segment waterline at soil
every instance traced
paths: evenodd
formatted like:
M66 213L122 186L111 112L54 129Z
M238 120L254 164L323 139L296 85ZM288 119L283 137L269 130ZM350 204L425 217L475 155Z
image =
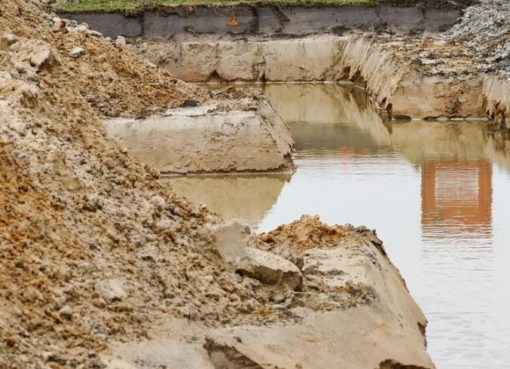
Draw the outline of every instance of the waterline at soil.
M510 229L506 224L510 216L510 143L488 123L445 123L419 122L384 124L368 104L362 91L351 85L268 85L264 91L285 120L290 124L296 143L296 173L292 176L172 177L166 181L177 190L192 200L204 203L228 218L241 218L262 232L294 220L303 214L317 214L328 223L363 225L377 230L393 261L401 271L413 295L429 320L428 334L429 351L438 368L453 369L481 368L506 369L510 360L510 325L505 302L510 300L510 291L505 283L510 279Z

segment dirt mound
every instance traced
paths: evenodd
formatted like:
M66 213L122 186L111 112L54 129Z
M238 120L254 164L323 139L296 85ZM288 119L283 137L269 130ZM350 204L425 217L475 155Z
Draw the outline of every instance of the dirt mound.
M51 44L58 59L66 66L57 82L70 81L98 113L107 116L132 115L145 114L181 105L184 100L191 99L202 101L208 98L208 94L202 89L175 79L166 72L162 72L142 59L126 51L112 42L105 41L97 32L88 30L85 26L54 19L44 12L37 1L9 1L2 5L0 20L0 33L12 33L20 37L35 38Z
M271 250L273 245L280 245L284 244L291 245L296 248L303 250L320 247L334 247L338 245L338 241L353 233L353 230L340 225L330 226L320 221L319 216L313 216L305 215L299 220L289 224L280 226L273 231L266 233L260 235L260 239L267 245L267 249Z
M8 1L2 5L0 23L0 354L0 368L87 368L102 367L97 354L112 340L125 341L148 336L148 329L164 316L179 316L213 325L246 321L254 323L278 318L280 314L256 301L252 282L225 270L202 231L204 225L222 221L217 216L172 194L157 181L157 174L133 161L115 144L107 139L98 113L109 114L141 112L145 109L163 109L185 98L201 98L192 91L202 92L145 66L138 58L115 49L109 42L80 35L54 34L35 1ZM70 45L77 41L89 56L73 62L67 54ZM101 64L96 62L95 49L108 54L113 58ZM154 83L148 90L137 87ZM138 78L133 79L134 70L139 72Z
M370 284L379 277L360 282L358 276L344 278L343 271L354 267L344 264L343 252L349 248L355 262L370 267L370 256L379 255L387 265L388 260L367 242L359 246L365 231L346 227L328 227L315 218L308 217L262 237L265 249L296 242L296 249L307 250L300 266L306 279L301 291L283 291L276 296L268 293L269 304L259 293L261 282L235 273L222 262L210 232L211 225L223 222L218 216L175 195L157 181L158 174L134 161L114 143L106 138L100 115L141 114L179 104L184 98L207 99L207 94L157 71L140 59L85 30L72 32L66 28L50 29L55 25L34 0L13 0L1 5L0 26L0 369L102 368L100 354L114 343L130 342L150 336L154 328L170 317L178 317L208 327L245 324L260 325L294 319L284 307L272 303L306 306L318 310L338 309L368 304L377 297ZM334 251L339 263L334 269L320 268L321 253ZM329 249L350 232L357 233L337 250ZM416 350L424 352L420 342Z

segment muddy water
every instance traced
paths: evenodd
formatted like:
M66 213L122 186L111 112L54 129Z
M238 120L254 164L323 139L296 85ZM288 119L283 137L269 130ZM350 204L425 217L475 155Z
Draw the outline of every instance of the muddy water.
M384 124L370 107L361 91L351 86L333 85L270 85L265 88L266 94L290 125L296 141L296 173L292 176L246 176L175 178L167 180L171 185L190 198L208 205L228 218L241 218L263 232L280 224L289 222L304 214L318 214L328 223L349 223L377 229L379 236L383 239L392 259L402 272L413 295L429 318L428 336L430 352L439 369L506 369L510 367L510 286L510 143L488 124L483 122L445 123L420 122Z

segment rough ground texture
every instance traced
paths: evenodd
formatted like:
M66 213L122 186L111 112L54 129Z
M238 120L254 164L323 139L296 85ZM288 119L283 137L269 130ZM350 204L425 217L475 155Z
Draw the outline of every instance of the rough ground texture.
M37 8L37 2L27 2L27 6L16 1L3 1L0 20L0 31L4 33L8 32L29 38L36 36L39 40L51 44L54 52L66 67L58 77L62 80L72 81L86 101L101 115L110 116L129 115L166 108L179 105L186 99L194 98L202 101L207 98L206 93L195 86L181 82L168 74L155 71L154 67L142 59L126 53L114 44L100 39L100 35L83 27L69 27L65 22L53 23L50 17ZM68 55L76 47L83 48L83 55L76 59Z
M301 38L279 39L268 37L232 37L228 38L202 37L183 42L144 40L134 43L132 48L156 64L185 80L198 81L209 81L213 80L234 81L307 82L336 81L350 79L363 86L378 105L394 115L406 115L414 118L455 117L478 117L484 114L481 77L475 74L476 68L462 47L448 45L438 35L418 36L368 33L362 34L356 33L342 36L324 35Z
M226 271L199 231L203 224L218 221L207 210L194 207L165 190L154 178L156 174L145 169L121 152L117 145L106 139L99 116L106 98L127 105L132 113L147 107L165 109L185 97L196 96L177 88L155 87L139 94L128 92L137 84L119 76L110 81L112 89L102 84L102 75L91 71L104 67L83 60L78 65L67 57L68 48L60 49L68 36L54 36L35 2L10 1L1 6L0 33L14 33L18 36L3 37L0 53L0 199L0 307L0 368L100 367L97 354L110 339L128 340L146 337L148 327L160 316L169 314L216 324L245 317L250 321L274 319L280 314L253 299L252 282ZM94 45L117 53L111 44L98 40L86 40L71 34L74 46ZM143 66L143 61L127 53L122 56L126 65ZM145 69L147 75L144 80L165 80L165 75ZM90 90L84 92L77 80L89 85ZM106 63L103 70L113 71L114 67ZM256 312L246 316L240 311ZM109 113L116 104L110 102Z
M223 80L228 81L334 81L348 78L362 85L379 105L395 116L409 116L414 118L475 117L489 116L503 124L509 121L510 108L506 92L510 84L507 80L509 69L510 6L507 1L487 0L467 8L455 26L445 33L405 33L374 27L362 23L363 15L353 15L339 22L346 26L339 31L314 29L329 35L303 37L303 33L293 32L287 37L281 38L278 30L269 28L257 31L244 30L242 36L219 37L212 32L193 32L162 42L163 33L146 35L144 41L133 44L133 49L183 79L197 81ZM401 31L406 29L420 30L418 21L411 11L399 13L398 19ZM310 26L312 17L304 13L296 21L299 26ZM360 20L361 24L351 25L350 20ZM353 29L364 30L363 36ZM426 6L426 11L433 10L433 6ZM430 18L440 18L440 12ZM388 13L395 14L396 9Z
M140 119L130 118L121 118L104 120L107 134L126 147L131 156L157 169L162 173L187 174L196 173L243 173L292 171L294 167L292 161L293 141L288 127L262 95L261 91L255 90L251 92L236 88L231 88L214 94L219 103L213 102L201 106L169 110L163 114ZM228 105L221 101L223 97L230 97Z
M378 245L373 243L363 230L346 229L348 247L337 246L334 257L315 254L303 255L300 264L282 270L304 275L303 286L292 285L293 290L265 284L255 278L262 271L267 274L276 265L290 265L273 255L271 265L261 265L265 258L257 257L256 268L246 269L250 276L235 272L230 264L224 262L216 246L218 238L211 229L223 221L204 208L195 206L171 193L156 180L157 173L142 167L105 136L99 115L144 114L145 110L165 110L187 98L202 99L205 93L158 72L139 59L84 30L83 35L61 29L51 30L56 22L49 22L36 1L17 0L2 3L0 25L0 368L18 369L102 368L111 345L159 338L157 328L172 317L220 334L211 338L211 346L199 346L211 353L232 337L222 330L229 326L244 325L254 329L264 326L292 324L306 336L306 328L300 325L300 317L332 310L342 312L343 321L361 322L368 333L374 333L375 355L361 354L348 361L366 369L366 358L371 357L370 368L388 360L428 368L433 367L426 353L421 328L426 321L405 288L403 282ZM276 358L255 346L254 360L263 362L265 358L283 368L290 368L291 350ZM355 323L351 330L336 329L338 348L346 347L346 339L358 346ZM333 233L328 228L313 221L310 234ZM331 331L315 331L313 339L320 343ZM342 253L349 252L351 263L343 264ZM332 265L320 269L324 259L337 261ZM300 338L289 345L294 349L306 341ZM305 309L304 315L291 310L292 305ZM135 361L131 367L143 367L143 362ZM388 329L378 330L382 323L389 323ZM265 246L255 238L252 246ZM100 59L96 53L106 53L108 58ZM289 337L302 337L289 331ZM285 248L269 245L276 251ZM323 324L329 327L334 317ZM330 237L317 235L319 241Z
M506 91L510 84L506 79L510 72L509 54L510 10L508 2L503 0L485 0L466 9L457 24L445 33L440 33L451 27L462 14L461 10L474 2L425 2L415 6L417 2L385 3L381 8L349 6L333 9L319 7L278 9L241 5L237 8L226 7L217 9L201 6L186 11L182 9L141 11L132 19L120 14L83 14L69 15L82 21L90 22L110 36L124 35L153 41L136 45L135 49L180 78L190 81L207 81L212 80L315 81L352 79L364 86L377 103L391 114L416 118L449 118L489 116L508 127L510 106L502 91ZM345 35L349 32L355 33L351 41L311 40L314 45L322 44L320 48L307 45L309 40L295 38L320 34ZM354 30L376 32L360 41ZM275 52L273 48L289 50L284 53Z
M510 2L503 0L483 0L478 4L471 7L467 8L460 22L453 27L446 35L452 42L468 47L473 53L479 64L479 71L492 73L510 76Z
M242 261L238 273L249 273L248 277L265 278L256 288L256 293L262 301L287 315L287 320L276 323L254 325L241 324L210 329L197 322L187 322L177 319L164 321L153 333L154 339L136 343L114 345L113 354L104 357L110 368L149 368L160 367L202 369L239 368L325 369L334 368L358 369L375 368L436 368L423 350L425 344L422 332L427 321L410 297L398 272L387 259L381 244L373 232L363 228L343 227L328 227L315 217L304 216L298 221L255 239L247 240L249 245L258 247L256 255L264 255L263 248L270 249L281 256L273 254L265 269L247 269ZM286 267L290 260L282 259L291 255L297 262L293 268ZM302 281L296 286L296 279L288 279L297 274L302 275ZM253 248L246 247L248 257L253 262ZM272 275L282 275L282 281L275 284ZM263 259L257 256L255 261L259 262Z
M466 48L478 73L485 75L483 88L486 106L489 115L502 125L510 129L510 102L509 98L510 82L510 2L502 0L483 0L478 4L468 8L460 22L451 30L446 35L449 41L457 45L461 45Z

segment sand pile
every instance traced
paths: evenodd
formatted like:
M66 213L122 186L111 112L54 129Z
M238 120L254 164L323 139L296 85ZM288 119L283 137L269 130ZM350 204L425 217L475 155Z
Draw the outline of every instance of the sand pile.
M148 328L163 315L183 316L213 325L236 321L271 320L279 315L255 300L251 282L224 269L217 253L209 247L203 225L220 221L216 216L177 197L159 184L157 174L134 162L113 143L105 138L99 114L140 113L148 109L156 110L181 104L183 99L205 99L203 92L154 69L132 54L118 50L111 43L85 35L53 32L45 15L34 1L19 0L2 4L0 23L0 288L0 368L100 367L97 354L109 340L129 340L148 336ZM87 50L78 61L68 56L70 46Z
M57 83L71 83L99 114L110 116L143 114L181 105L184 100L189 99L205 100L209 96L202 89L175 79L165 72L160 72L152 65L141 58L125 52L122 47L117 44L103 40L100 34L74 22L68 23L57 19L45 13L37 1L8 1L2 3L0 22L0 32L16 34L21 37L34 38L51 44L53 51L65 66L58 77L54 74Z
M299 325L300 316L290 309L303 308L317 312L362 307L372 303L386 305L390 294L384 289L375 289L370 285L387 281L398 291L395 305L410 306L411 313L405 316L416 354L428 363L417 321L424 326L424 319L409 295L396 271L385 256L379 240L370 231L348 227L328 227L315 218L307 218L262 237L252 235L249 241L251 264L234 265L224 262L218 244L217 226L226 227L218 216L175 195L157 181L158 173L135 162L113 142L107 139L99 116L141 115L179 105L186 99L204 101L211 96L202 90L178 81L87 29L75 32L48 17L34 0L12 0L2 5L0 21L0 368L100 368L104 366L99 356L113 344L153 338L154 328L171 317L184 319L208 328L243 325L262 326L292 322ZM272 285L263 277L290 272L302 285ZM237 92L230 89L215 97L228 109ZM383 345L374 361L401 356ZM375 257L386 267L365 275L361 271L372 266ZM383 317L376 308L373 313L375 320L393 318L394 307ZM238 247L226 234L223 242ZM389 341L382 335L375 343ZM332 256L334 263L323 265ZM319 340L328 338L321 332Z
M334 247L338 244L338 241L353 233L352 229L340 225L330 226L320 221L319 216L303 216L300 220L286 225L282 225L273 231L267 233L261 234L260 239L266 244L268 249L272 249L272 246L285 244L292 245L292 247L304 250L320 246L325 247L329 246Z

